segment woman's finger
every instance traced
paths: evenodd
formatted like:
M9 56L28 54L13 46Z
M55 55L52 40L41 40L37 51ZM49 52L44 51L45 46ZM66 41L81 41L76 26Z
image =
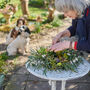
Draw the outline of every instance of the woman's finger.
M56 44L51 46L50 49L52 51L56 50L58 47L59 49L60 43L58 43Z
M62 48L58 48L53 51L55 52L64 50Z
M56 44L59 40L62 35L62 33L60 33L54 37L52 41L52 45Z
M52 45L56 44L57 42L57 38L54 38L52 41Z

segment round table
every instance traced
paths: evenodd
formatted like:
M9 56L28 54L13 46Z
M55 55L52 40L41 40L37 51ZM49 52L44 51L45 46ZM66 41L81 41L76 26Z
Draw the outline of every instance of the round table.
M37 70L37 69L33 67L28 65L29 64L27 61L26 66L27 70L34 75L40 78L49 80L49 85L51 85L51 90L56 90L56 81L60 81L61 79L62 83L61 90L65 90L65 85L67 80L77 79L78 78L82 77L88 73L90 69L90 65L87 61L83 59L83 64L80 64L77 68L77 72L67 71L47 71L46 75L43 74L43 69Z

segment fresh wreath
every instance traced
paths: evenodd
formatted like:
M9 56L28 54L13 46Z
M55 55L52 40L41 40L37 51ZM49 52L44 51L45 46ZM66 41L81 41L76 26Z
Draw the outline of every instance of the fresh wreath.
M32 50L31 52L31 56L30 54L28 62L29 63L28 66L30 66L35 67L35 71L37 69L38 70L42 68L43 68L43 73L46 74L48 70L49 71L53 71L51 70L59 71L66 70L66 71L70 70L76 72L77 70L78 65L81 63L83 63L82 57L80 56L80 52L78 51L76 51L72 49L68 49L61 51L55 52L46 50L48 49L44 47L40 47L40 48L36 50Z

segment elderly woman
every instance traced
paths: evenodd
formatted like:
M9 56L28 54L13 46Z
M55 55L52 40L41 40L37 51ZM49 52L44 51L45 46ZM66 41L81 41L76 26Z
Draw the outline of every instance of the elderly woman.
M56 36L52 41L52 46L50 48L51 51L59 51L70 48L77 50L80 50L90 52L90 11L89 0L56 0L55 3L56 9L60 12L64 12L64 14L66 17L70 17L72 20L72 26L71 26L67 29L65 31L61 32L57 35ZM76 36L74 35L78 36L78 41L72 42L73 41L69 41L57 42L61 39L59 38L66 37Z

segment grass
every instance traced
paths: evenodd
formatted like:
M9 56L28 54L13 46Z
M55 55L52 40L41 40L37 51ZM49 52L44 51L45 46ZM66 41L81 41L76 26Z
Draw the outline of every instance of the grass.
M0 73L3 74L7 73L7 72L13 68L9 67L12 66L5 61L9 60L16 60L18 57L18 55L11 57L13 56L8 56L6 52L2 53L0 55ZM13 62L13 64L14 64L14 63Z
M31 7L29 4L29 11L30 15L36 15L36 16L41 14L42 13L46 13L47 11L47 9L38 8L34 7ZM18 10L15 14L16 17L18 17L22 16L22 12L20 2L20 0L11 0L10 4L13 4L18 5ZM3 16L0 12L0 18L3 17ZM1 0L0 1L1 3ZM4 0L2 0L2 1L3 1Z
M41 16L47 13L48 10L46 9L34 7L29 5L29 15L30 13L29 19L36 19L38 17L36 16ZM17 19L23 15L22 12L21 7L20 0L11 0L10 4L13 4L18 6L18 11L14 14L14 18L11 18L11 22L14 23L12 22L16 22ZM0 14L0 21L1 19L0 23L3 24L6 23L1 20L3 19L4 20L5 19L1 13ZM46 19L46 16L43 16L44 19ZM1 0L0 1L1 3ZM3 22L4 23L2 23L2 22Z
M43 21L46 21L46 23L44 23L42 22L42 24L44 25L44 24L47 24L46 26L46 28L52 28L52 27L57 27L61 25L61 20L60 19L57 20L56 17L52 23L49 23L47 22L47 16L48 14L47 13L48 12L48 9L40 8L39 7L30 6L30 4L29 4L29 17L28 17L30 21L31 19L36 19L38 16L41 16L41 18L43 19ZM13 4L18 6L18 11L15 13L14 18L11 19L11 21L13 23L13 22L16 22L17 19L22 16L23 14L22 15L21 4L20 4L20 0L11 0L10 4ZM37 30L36 30L36 32L40 32L40 27L39 26L41 26L41 25L36 25ZM0 14L0 18L2 18L3 16L2 14ZM0 22L1 24L2 22ZM37 26L39 27L37 28ZM29 2L30 3L30 2ZM48 24L47 23L48 23Z
M38 15L39 13L39 15L43 13L45 13L49 10L45 9L39 8L29 6L29 10L31 14L33 14Z

